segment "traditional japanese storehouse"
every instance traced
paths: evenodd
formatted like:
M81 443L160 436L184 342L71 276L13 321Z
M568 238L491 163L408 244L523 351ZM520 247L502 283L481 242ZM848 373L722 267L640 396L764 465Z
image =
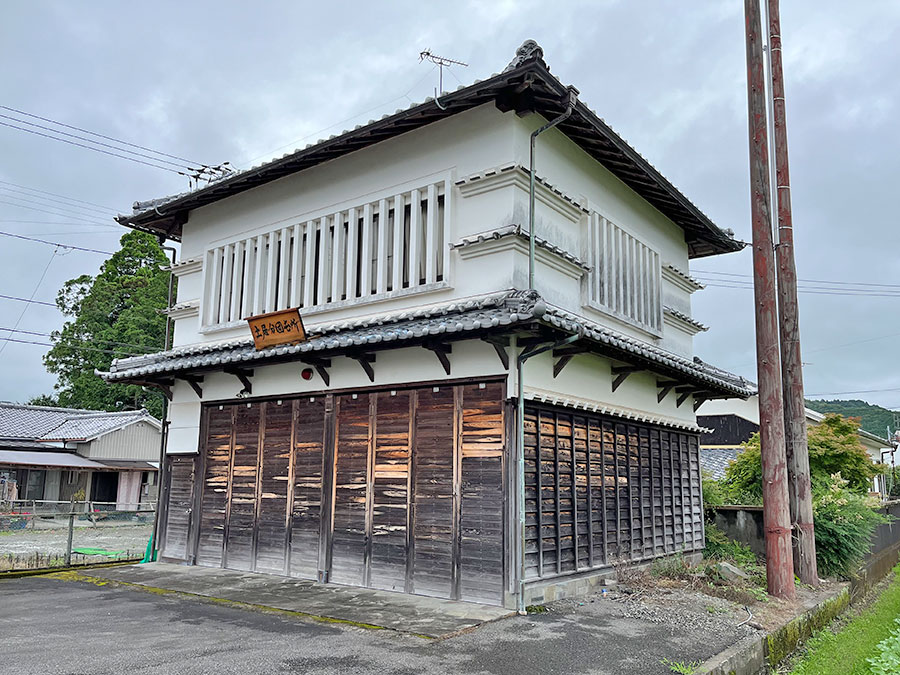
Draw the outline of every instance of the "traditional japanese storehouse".
M167 561L235 569L509 606L579 592L617 561L639 561L702 549L704 541L695 407L706 398L748 395L740 381L693 359L692 336L705 327L690 317L691 294L703 287L689 275L689 259L738 251L743 245L718 227L549 72L539 46L529 41L501 73L182 195L137 205L120 223L181 242L182 259L171 268L178 280L173 347L166 352L116 361L104 379L159 387L171 395L161 555ZM298 307L307 340L256 349L247 318ZM558 124L536 137L533 187L529 149L533 133L552 119ZM529 282L529 221L534 214L534 283Z

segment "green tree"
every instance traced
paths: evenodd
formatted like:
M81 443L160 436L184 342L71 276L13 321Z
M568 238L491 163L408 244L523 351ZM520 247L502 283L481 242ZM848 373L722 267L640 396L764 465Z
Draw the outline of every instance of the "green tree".
M830 412L819 425L808 427L809 458L811 479L814 487L828 484L833 474L839 473L848 484L849 489L860 494L865 494L869 491L872 478L882 472L883 466L874 464L858 438L859 420L854 418L846 418ZM759 434L757 433L745 444L745 448L726 470L725 488L733 494L745 494L759 500L762 494L762 478Z
M159 312L167 306L168 274L159 268L168 261L155 237L138 231L131 231L122 236L120 250L102 264L98 276L83 275L67 281L57 295L56 305L68 319L60 331L54 331L51 338L54 345L43 359L48 371L58 376L54 396L41 400L55 400L59 406L112 411L145 407L158 417L163 410L159 392L134 385L108 384L95 374L95 370L108 371L113 359L162 350L165 333L165 317Z

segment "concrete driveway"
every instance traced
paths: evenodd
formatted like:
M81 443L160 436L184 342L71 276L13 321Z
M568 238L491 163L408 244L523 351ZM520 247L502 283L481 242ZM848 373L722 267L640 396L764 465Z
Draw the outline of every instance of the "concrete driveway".
M708 658L746 634L746 627L732 628L741 617L724 604L713 613L706 607L687 609L624 603L608 597L560 605L546 613L503 619L446 640L430 640L390 630L376 630L242 608L178 594L159 594L129 586L104 585L42 577L0 580L0 675L15 675L226 674L293 673L312 675L375 673L390 675L413 675L451 672L495 675L538 673L648 675L670 673L660 660L691 661Z

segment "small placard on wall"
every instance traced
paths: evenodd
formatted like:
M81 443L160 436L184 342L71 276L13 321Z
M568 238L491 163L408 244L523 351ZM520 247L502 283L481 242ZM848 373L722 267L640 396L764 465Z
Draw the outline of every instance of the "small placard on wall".
M276 345L291 344L307 341L307 336L299 312L299 308L293 308L249 317L247 320L257 351Z

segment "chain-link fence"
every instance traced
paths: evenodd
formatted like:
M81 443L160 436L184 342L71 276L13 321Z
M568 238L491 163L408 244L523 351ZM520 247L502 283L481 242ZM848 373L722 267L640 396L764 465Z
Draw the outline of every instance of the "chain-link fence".
M103 562L142 559L152 533L155 511L155 503L132 504L88 502L43 502L30 500L4 504L0 509L0 571L38 569Z

